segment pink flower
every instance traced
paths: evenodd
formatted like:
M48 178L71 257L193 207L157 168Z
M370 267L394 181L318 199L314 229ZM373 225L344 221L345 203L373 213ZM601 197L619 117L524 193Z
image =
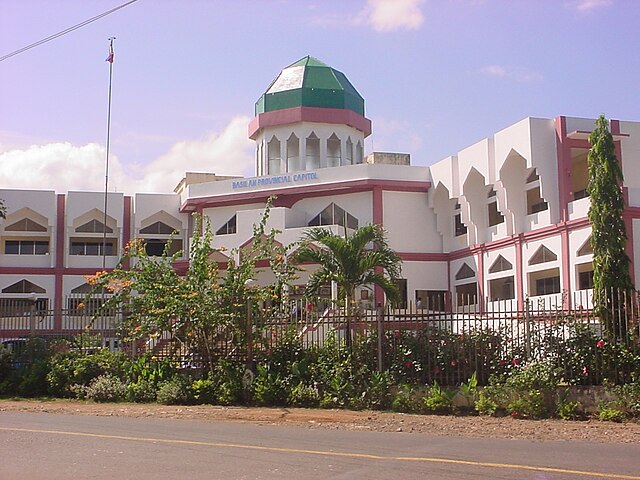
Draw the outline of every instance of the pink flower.
M585 376L585 377L589 375L589 370L587 366L583 366L582 371L582 375Z
M453 361L449 364L453 367L455 367L457 364L457 362L455 361Z
M440 373L441 373L441 371L440 367L435 367L434 370L434 374L436 374L436 375Z
M599 340L596 345L598 348L602 348L605 344L604 340Z

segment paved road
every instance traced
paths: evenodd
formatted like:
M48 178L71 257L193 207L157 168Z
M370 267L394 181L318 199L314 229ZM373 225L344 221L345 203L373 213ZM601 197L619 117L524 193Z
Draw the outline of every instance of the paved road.
M536 442L520 440L474 439L411 434L321 430L225 422L78 416L37 413L0 412L0 480L114 479L247 479L414 479L526 479L537 480L610 478L640 480L640 445L596 444L577 442Z

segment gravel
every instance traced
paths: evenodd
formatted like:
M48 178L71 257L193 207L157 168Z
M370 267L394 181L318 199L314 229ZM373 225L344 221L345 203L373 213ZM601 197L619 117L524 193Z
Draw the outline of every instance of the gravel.
M103 404L73 400L0 400L0 411L44 412L62 414L100 416L114 416L138 418L162 418L211 422L220 421L233 421L292 426L314 429L355 430L466 437L485 438L528 439L542 441L550 440L640 444L640 423L628 422L624 423L602 422L592 419L584 421L566 421L554 419L536 420L526 420L507 417L416 415L386 412L284 408L256 408L209 406L167 406L155 404L131 404L127 403Z

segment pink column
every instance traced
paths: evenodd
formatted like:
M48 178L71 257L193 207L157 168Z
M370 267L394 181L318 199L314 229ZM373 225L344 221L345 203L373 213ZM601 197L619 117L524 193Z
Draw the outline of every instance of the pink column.
M571 152L569 143L567 142L566 117L560 115L556 120L557 163L559 202L560 221L566 221L569 219L568 208L572 186L571 175Z
M569 239L569 232L566 224L563 224L560 231L561 239L561 246L562 256L561 265L562 271L561 276L562 284L562 288L566 295L563 307L567 309L571 308L571 279L570 256L571 255Z
M523 264L523 233L517 235L515 245L515 257L516 263L515 267L516 275L516 293L518 309L520 311L524 311L524 286L523 271L524 273Z
M55 278L54 297L54 331L59 333L62 329L63 288L65 260L65 243L66 239L65 230L65 195L60 193L57 197L56 222L56 248L54 274Z
M478 296L478 304L479 312L484 313L485 286L484 263L484 258L485 248L480 244L475 252L477 260L477 274Z
M383 191L381 186L374 186L372 192L372 209L373 223L378 225L383 226ZM384 297L384 293L381 287L375 285L374 292L374 301L376 305L383 303ZM375 270L381 273L383 269L379 268Z
M123 242L122 247L126 246L131 240L132 213L132 197L126 195L124 198L123 225L122 242ZM128 259L123 265L126 270L130 267Z

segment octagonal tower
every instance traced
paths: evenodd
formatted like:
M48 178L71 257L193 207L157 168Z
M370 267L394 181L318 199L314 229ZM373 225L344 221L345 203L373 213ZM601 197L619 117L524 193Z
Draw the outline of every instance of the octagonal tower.
M364 162L364 140L371 132L371 122L364 115L364 100L343 73L310 56L307 56L283 69L257 101L255 107L255 116L249 126L249 137L256 141L256 172L258 176L313 170L320 168L345 166Z

